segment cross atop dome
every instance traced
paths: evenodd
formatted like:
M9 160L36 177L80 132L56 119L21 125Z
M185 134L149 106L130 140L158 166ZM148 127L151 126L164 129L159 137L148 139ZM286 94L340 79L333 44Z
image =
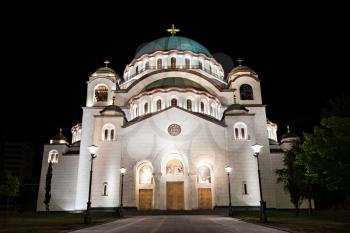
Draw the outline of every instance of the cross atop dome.
M104 63L106 66L107 68L109 63L110 63L108 59L107 58L104 62Z
M241 66L243 61L245 61L239 57L236 61L237 61L239 66Z
M177 29L174 25L173 23L172 26L170 29L167 29L167 32L171 33L172 37L173 36L178 32L181 30L179 29Z

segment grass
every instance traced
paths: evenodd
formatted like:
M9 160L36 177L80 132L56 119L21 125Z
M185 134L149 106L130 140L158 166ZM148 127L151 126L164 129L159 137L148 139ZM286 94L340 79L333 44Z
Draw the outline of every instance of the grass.
M23 214L12 214L7 217L5 222L4 215L1 215L0 222L0 233L41 233L51 233L66 232L75 229L86 227L83 222L84 213L51 213L47 216L45 216L45 213L25 213ZM93 224L99 224L110 221L116 220L112 213L92 213Z
M316 211L313 215L309 216L307 212L301 211L297 218L294 211L272 210L268 210L268 222L261 224L268 226L273 227L291 232L321 233L346 233L350 232L350 211L341 210L331 211ZM234 217L238 218L245 221L256 223L260 224L258 212L237 212Z

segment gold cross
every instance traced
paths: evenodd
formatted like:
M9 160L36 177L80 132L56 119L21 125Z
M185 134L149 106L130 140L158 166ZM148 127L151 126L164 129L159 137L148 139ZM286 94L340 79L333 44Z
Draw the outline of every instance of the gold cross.
M110 63L107 58L104 62L104 63L106 66L107 68L108 66L108 64Z
M173 23L172 26L170 29L167 29L167 32L171 33L173 37L178 31L179 33L180 29L175 28L174 24Z
M239 66L241 66L243 61L245 61L239 57L236 61L238 62Z

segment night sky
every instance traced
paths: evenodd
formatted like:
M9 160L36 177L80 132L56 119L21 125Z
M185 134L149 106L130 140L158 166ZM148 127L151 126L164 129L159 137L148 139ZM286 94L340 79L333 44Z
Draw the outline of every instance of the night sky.
M313 125L318 123L321 110L328 99L343 93L349 93L349 86L344 83L349 77L347 70L349 58L348 48L349 38L349 15L346 7L333 4L307 6L303 5L271 6L238 5L226 6L216 1L211 4L201 3L178 2L174 5L159 5L162 9L156 10L146 5L131 4L118 6L116 1L113 6L103 2L99 5L76 5L62 6L58 5L16 6L3 10L2 21L3 49L2 56L5 61L2 74L1 94L2 112L1 137L5 140L22 140L34 143L41 157L43 143L48 143L61 127L67 137L71 139L70 128L75 124L81 122L82 112L81 107L85 105L87 82L90 74L103 65L103 61L107 58L111 61L110 66L121 76L126 65L131 62L138 47L144 43L169 34L165 31L173 23L182 31L176 35L192 38L205 46L224 66L226 74L233 66L233 61L240 57L244 60L243 64L249 66L258 73L261 83L263 103L267 105L267 117L279 125L279 136L286 131L286 124L291 125L291 130L298 133L311 130Z

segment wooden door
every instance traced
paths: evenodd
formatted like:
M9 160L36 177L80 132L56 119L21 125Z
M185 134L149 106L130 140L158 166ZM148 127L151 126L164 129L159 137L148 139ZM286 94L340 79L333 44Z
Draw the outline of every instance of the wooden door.
M139 192L139 209L142 210L147 210L152 209L153 195L153 189L140 189Z
M212 209L212 199L211 188L199 188L198 191L198 208L201 209Z
M170 210L183 210L184 208L184 182L167 182L167 209Z

